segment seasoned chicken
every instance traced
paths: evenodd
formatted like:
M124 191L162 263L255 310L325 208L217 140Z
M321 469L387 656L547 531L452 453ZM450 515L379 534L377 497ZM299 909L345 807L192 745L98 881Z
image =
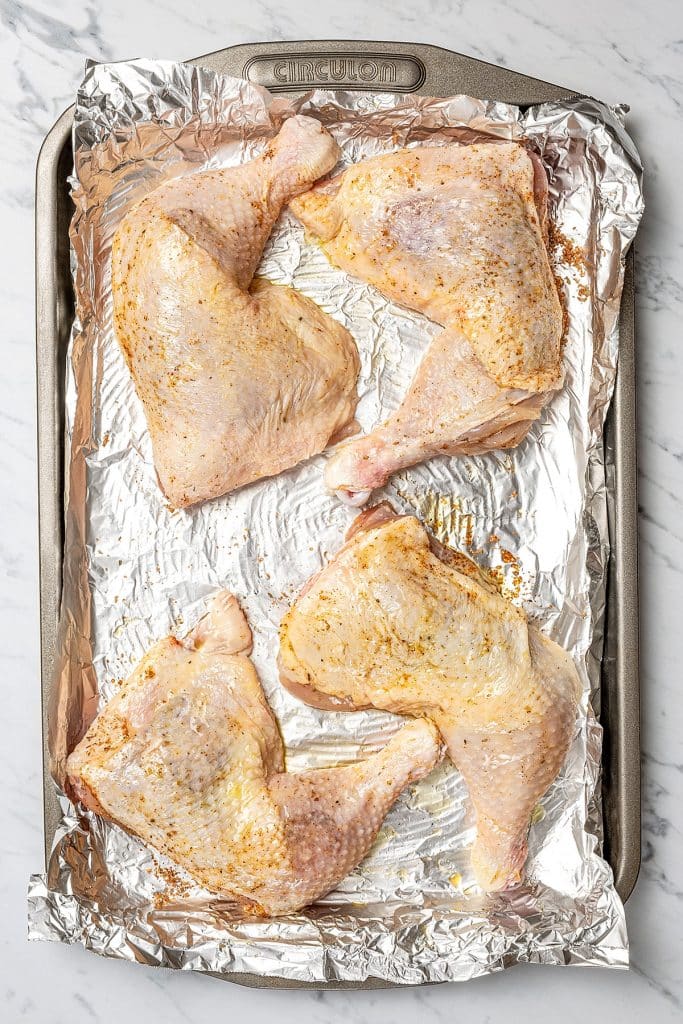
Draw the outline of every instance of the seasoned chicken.
M517 445L562 379L561 356L562 312L547 253L547 180L540 161L517 143L485 143L408 149L362 161L296 199L290 206L336 265L378 288L386 296L425 315L445 328L429 349L402 406L383 426L341 447L327 463L327 486L361 502L395 471L437 454L477 453Z
M146 413L160 485L173 507L182 507L226 493L256 479L273 475L322 450L331 439L348 432L357 401L355 385L359 366L355 342L344 328L294 289L252 279L271 230L284 204L335 166L339 147L315 119L297 116L285 121L279 133L258 158L240 166L185 175L159 187L131 210L117 230L112 249L112 284L115 329Z
M367 853L389 808L407 785L427 774L441 757L437 729L421 721L402 728L383 749L358 764L286 774L279 731L249 657L251 632L235 598L224 592L215 598L208 614L182 643L170 636L154 645L113 699L105 707L67 761L67 780L76 796L90 809L116 822L174 860L208 890L234 898L255 913L277 915L295 911L331 890Z
M308 703L337 710L372 707L407 715L426 716L438 726L453 761L464 777L477 815L477 835L472 855L475 874L484 890L498 890L514 885L521 877L527 853L527 835L532 812L561 768L574 731L580 686L575 666L567 653L528 623L522 611L506 601L469 560L430 543L429 536L414 516L397 516L384 504L359 517L340 552L306 587L282 621L280 661L282 683Z

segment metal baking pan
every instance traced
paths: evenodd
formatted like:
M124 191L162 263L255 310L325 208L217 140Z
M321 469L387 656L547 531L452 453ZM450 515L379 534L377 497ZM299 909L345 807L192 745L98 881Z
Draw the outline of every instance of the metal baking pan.
M635 356L633 248L627 260L620 324L620 355L615 394L605 432L606 466L616 485L608 507L611 553L608 571L607 610L600 715L604 733L602 792L603 796L605 853L614 871L616 888L625 901L635 885L640 863L640 784L635 392ZM48 133L38 157L36 192L36 283L38 447L40 550L41 662L44 749L43 762L45 854L48 859L59 816L59 805L49 771L46 721L56 644L64 542L64 387L66 350L73 314L73 294L70 274L68 230L72 212L67 180L73 166L72 137L73 108L67 109ZM314 87L324 87L446 96L461 93L524 105L575 95L572 91L435 46L363 41L310 41L237 45L189 61L221 73L247 78L277 93L299 93ZM262 984L268 980L243 977L243 983Z

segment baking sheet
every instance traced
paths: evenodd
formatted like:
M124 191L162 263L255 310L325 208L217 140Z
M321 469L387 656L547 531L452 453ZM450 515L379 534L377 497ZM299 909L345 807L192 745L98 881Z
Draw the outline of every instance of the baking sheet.
M582 718L565 768L537 810L530 840L529 884L512 894L485 898L474 886L467 855L474 828L460 776L447 765L403 797L389 816L371 857L312 911L273 923L241 920L234 907L183 882L168 889L158 858L117 828L88 815L78 821L68 803L47 876L32 879L31 935L82 942L106 954L222 973L247 971L306 981L378 979L406 982L468 978L516 961L626 963L624 917L606 863L598 856L600 811L595 791L600 759L600 729L587 711L589 689L596 705L607 539L601 433L616 364L618 302L625 250L635 231L642 207L639 160L622 127L621 114L589 99L542 105L523 114L515 107L459 97L448 100L318 92L293 103L327 123L342 146L346 162L415 142L444 143L468 126L507 138L526 136L538 148L551 175L551 211L570 319L566 348L567 384L517 451L470 459L439 459L398 475L384 493L400 511L418 511L440 540L460 547L500 575L502 588L575 655L585 686ZM77 211L73 227L78 313L70 353L67 398L68 502L64 602L52 741L57 769L87 723L152 642L169 631L187 632L212 591L227 584L241 597L255 633L255 662L283 729L290 768L339 763L381 743L397 721L378 712L333 716L304 707L278 687L275 665L278 619L301 584L337 547L353 514L323 492L320 457L272 481L263 482L187 514L167 510L156 484L144 418L111 330L108 254L115 226L132 203L166 176L250 158L273 132L284 106L254 86L183 65L141 61L89 68L79 95L75 127ZM271 237L259 274L300 288L353 331L363 359L359 419L369 428L397 404L435 327L331 267L287 214Z

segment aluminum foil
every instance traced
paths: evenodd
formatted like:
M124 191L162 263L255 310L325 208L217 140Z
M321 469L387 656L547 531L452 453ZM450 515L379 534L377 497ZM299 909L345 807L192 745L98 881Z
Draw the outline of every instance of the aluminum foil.
M46 874L32 877L29 900L30 937L80 943L104 955L174 968L320 984L374 979L403 984L467 979L520 962L625 966L628 960L624 913L601 849L599 790L601 731L590 708L597 706L608 543L602 429L614 382L624 256L642 213L640 160L623 126L623 112L586 98L520 108L462 96L445 99L317 91L287 103L246 82L176 63L141 61L87 67L75 110L72 244L77 311L66 368L66 550L61 631L50 718L54 773L60 780L65 756L151 643L170 632L187 633L216 589L228 587L240 597L255 635L254 661L281 726L290 770L348 762L383 744L399 720L381 712L334 714L307 708L282 689L277 678L278 623L299 588L338 548L355 513L324 491L322 455L272 480L262 481L191 511L170 511L157 485L145 418L112 330L109 255L115 227L134 202L169 176L246 161L261 149L289 107L319 117L342 146L344 165L397 147L464 140L469 129L530 141L548 168L556 271L569 315L565 350L566 382L517 450L472 458L438 458L398 474L382 493L399 511L418 513L441 542L460 548L496 575L504 592L572 653L585 687L575 736L565 766L533 815L526 883L514 892L486 897L475 885L468 858L475 826L462 779L449 762L406 792L388 816L371 854L337 889L307 911L276 920L245 919L235 905L205 892L140 841L62 798L63 816ZM287 212L274 229L258 273L301 290L354 333L361 355L359 420L366 430L388 415L401 399L436 326L334 268Z

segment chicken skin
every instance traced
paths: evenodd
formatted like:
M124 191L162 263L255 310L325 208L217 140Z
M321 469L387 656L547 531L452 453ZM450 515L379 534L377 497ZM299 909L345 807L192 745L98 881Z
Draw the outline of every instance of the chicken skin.
M332 263L372 285L388 297L445 327L429 349L402 406L385 424L341 447L326 464L327 486L360 503L395 471L438 454L474 454L517 445L563 378L561 363L562 311L547 252L547 178L539 159L517 143L480 143L408 149L364 160L294 200L290 206L310 234L319 240Z
M153 646L114 698L105 707L67 761L68 786L87 807L121 825L181 865L200 884L215 893L235 899L250 913L275 915L294 912L331 890L368 852L389 809L404 788L429 773L442 756L437 729L420 721L401 728L385 747L362 762L334 768L285 773L280 733L249 657L252 635L236 599L224 591L215 598L208 613L183 643L170 636Z
M560 770L572 739L581 689L575 666L567 653L527 622L524 613L507 601L468 559L432 543L422 525L412 516L396 516L386 503L359 516L339 554L306 586L280 625L280 670L283 684L306 702L335 710L373 708L430 719L440 730L451 758L464 777L477 816L477 835L472 853L474 873L483 889L493 891L508 888L520 881L527 854L527 836L532 812Z
M339 149L329 134L312 117L296 116L289 119L259 157L240 166L185 175L160 186L129 212L116 232L112 253L112 286L115 330L146 413L160 485L172 506L180 508L227 493L259 478L272 476L323 450L330 440L347 432L355 411L358 356L353 339L345 329L296 290L253 278L264 247L283 206L336 164Z

